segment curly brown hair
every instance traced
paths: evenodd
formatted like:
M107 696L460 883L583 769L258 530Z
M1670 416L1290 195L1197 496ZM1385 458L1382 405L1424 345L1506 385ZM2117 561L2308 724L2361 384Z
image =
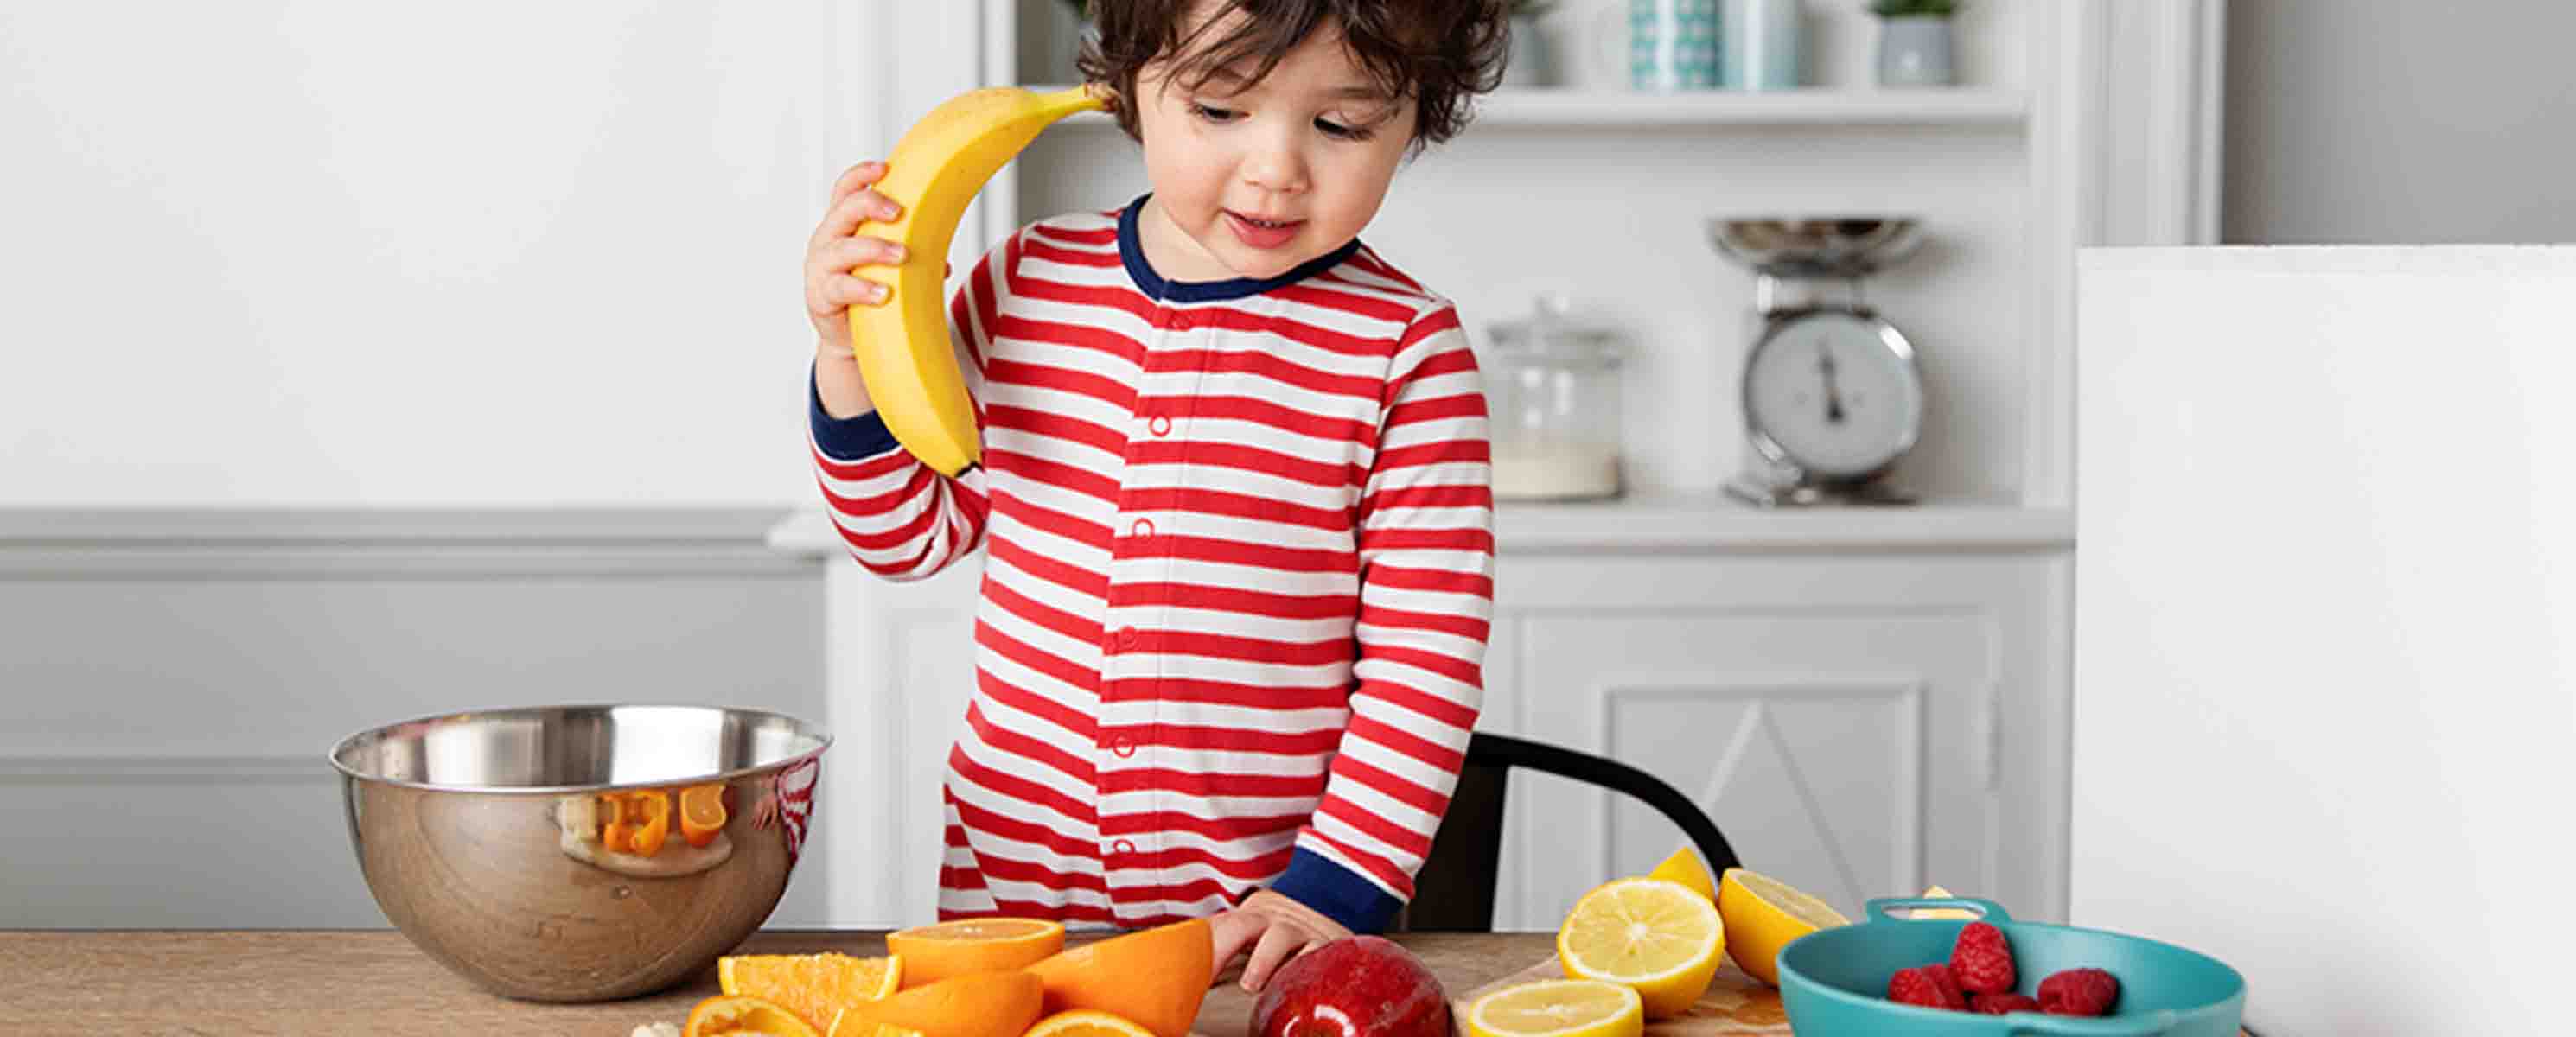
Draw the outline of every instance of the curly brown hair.
M1338 23L1348 53L1373 83L1392 97L1411 100L1416 113L1411 149L1449 140L1470 121L1470 99L1498 86L1508 40L1507 0L1091 0L1088 10L1098 30L1097 39L1083 45L1076 63L1086 81L1107 85L1121 101L1112 103L1117 121L1132 139L1139 135L1135 107L1122 99L1134 96L1141 71L1160 56L1189 54L1172 72L1172 79L1196 89L1220 70L1249 62L1253 81L1262 78L1328 19ZM1230 11L1244 15L1231 31L1201 47L1199 42ZM1190 15L1203 4L1213 4L1208 17L1193 30Z

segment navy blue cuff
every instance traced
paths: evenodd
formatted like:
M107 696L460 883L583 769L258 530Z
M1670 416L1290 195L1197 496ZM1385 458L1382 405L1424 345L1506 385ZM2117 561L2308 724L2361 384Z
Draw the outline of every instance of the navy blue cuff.
M1402 906L1400 901L1360 875L1323 856L1303 848L1297 848L1285 873L1270 886L1272 891L1291 898L1334 920L1356 934L1381 934Z
M861 460L874 457L898 448L899 444L878 412L874 410L846 419L833 417L822 406L812 372L809 367L809 419L814 439L825 455L838 460Z

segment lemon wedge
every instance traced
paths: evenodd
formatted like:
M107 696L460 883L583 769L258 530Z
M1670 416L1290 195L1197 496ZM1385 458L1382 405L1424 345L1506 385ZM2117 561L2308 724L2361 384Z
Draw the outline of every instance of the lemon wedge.
M1709 870L1692 847L1684 846L1668 857L1645 877L1677 882L1714 901L1716 894Z
M1572 979L1525 982L1481 997L1470 1006L1467 1026L1472 1037L1641 1037L1644 1017L1641 999L1633 989L1620 984L1594 980Z
M1976 920L1981 916L1975 911L1963 909L1943 908L1939 909L1923 908L1911 910L1910 917L1914 920ZM1922 895L1923 898L1945 899L1955 897L1952 893L1938 885L1930 886Z
M1719 883L1717 907L1729 935L1731 957L1745 973L1777 987L1776 955L1787 943L1819 929L1848 925L1850 921L1822 901L1777 880L1740 868L1726 870Z

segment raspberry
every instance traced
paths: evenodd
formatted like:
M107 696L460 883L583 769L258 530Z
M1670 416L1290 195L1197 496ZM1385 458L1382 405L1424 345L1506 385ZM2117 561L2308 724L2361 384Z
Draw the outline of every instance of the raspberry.
M2078 968L2059 972L2044 979L2037 989L2042 1011L2052 1014L2076 1016L2104 1016L2119 997L2118 980L2106 971L2095 968Z
M2000 929L1981 921L1967 924L1957 937L1949 962L1962 989L1974 993L1998 993L2012 991L2016 981L2016 969L2009 942Z
M1889 980L1887 998L1893 1002L1937 1009L1965 1010L1966 1004L1954 981L1933 971L1937 965L1898 970Z
M1934 963L1920 967L1929 974L1944 992L1945 998L1956 1006L1965 1008L1965 992L1956 978L1956 974L1952 967L1946 963Z
M1981 1014L2000 1015L2016 1011L2036 1012L2041 1010L2041 1002L2031 997L2015 993L2004 992L2000 993L1978 993L1970 999L1971 1010Z

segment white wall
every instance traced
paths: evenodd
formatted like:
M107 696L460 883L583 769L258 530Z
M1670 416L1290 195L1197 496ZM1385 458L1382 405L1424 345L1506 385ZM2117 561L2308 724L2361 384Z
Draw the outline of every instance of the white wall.
M2576 778L2576 512L2576 415L2562 400L2575 371L2562 311L2576 284L2576 248L2088 249L2083 257L2070 919L2074 924L2139 933L2207 952L2247 974L2249 1025L2264 1035L2563 1034L2564 935L2576 918L2560 890L2571 850L2565 799Z
M2576 242L2576 198L2569 190L2569 170L2576 167L2576 64L2567 60L2568 41L2576 38L2576 7L2552 3L2427 4L2413 0L2236 0L2228 6L2225 240L2234 244Z
M839 52L875 3L622 4L602 0L534 5L493 0L393 6L301 0L25 0L0 6L0 126L6 126L6 190L0 193L0 505L801 504L811 493L801 446L803 367L811 345L796 281L801 252L833 173L859 153Z

